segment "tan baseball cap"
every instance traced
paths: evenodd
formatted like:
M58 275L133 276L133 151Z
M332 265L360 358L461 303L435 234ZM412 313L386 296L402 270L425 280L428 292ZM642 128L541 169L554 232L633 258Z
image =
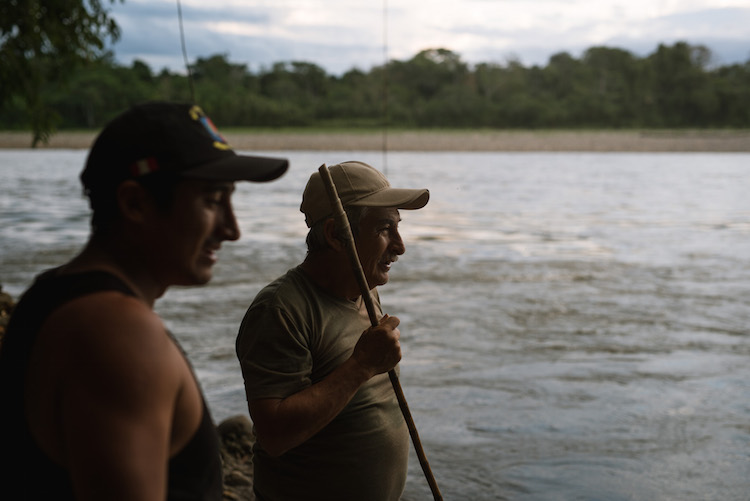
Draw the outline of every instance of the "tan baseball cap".
M328 167L331 176L343 206L387 207L401 209L419 209L425 206L429 199L429 191L425 189L414 189L392 188L386 177L375 168L365 163L357 161L348 161ZM311 227L316 222L332 214L331 202L319 172L315 171L311 176L303 193L303 199L299 210L305 214L307 227Z

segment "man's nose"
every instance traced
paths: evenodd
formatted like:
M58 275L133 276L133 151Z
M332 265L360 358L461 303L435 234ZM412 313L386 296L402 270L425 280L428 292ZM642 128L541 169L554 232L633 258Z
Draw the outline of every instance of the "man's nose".
M228 207L224 212L224 216L222 224L222 235L225 240L234 241L239 239L241 233L235 216L233 211L231 207Z
M403 254L405 251L405 246L400 234L398 231L394 231L392 237L392 247L395 253L399 255Z

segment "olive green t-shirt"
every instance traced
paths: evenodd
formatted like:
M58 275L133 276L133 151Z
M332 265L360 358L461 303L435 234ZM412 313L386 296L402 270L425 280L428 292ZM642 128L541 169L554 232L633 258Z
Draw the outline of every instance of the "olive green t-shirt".
M409 444L408 431L387 374L381 374L366 382L336 418L317 434L299 446L276 458L269 457L257 442L254 449L255 489L262 500L329 500L386 501L399 499L405 484ZM263 398L285 398L318 382L349 358L361 333L371 326L363 299L353 302L331 296L314 284L298 266L264 288L253 301L241 324L236 347L244 378L247 400ZM377 292L372 292L377 312L382 315Z

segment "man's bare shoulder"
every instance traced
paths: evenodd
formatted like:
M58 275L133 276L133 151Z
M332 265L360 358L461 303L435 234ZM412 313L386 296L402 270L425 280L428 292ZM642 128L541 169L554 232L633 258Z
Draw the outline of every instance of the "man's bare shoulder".
M87 339L92 341L121 336L138 341L146 341L155 333L164 331L164 327L159 317L147 304L135 297L116 291L101 291L78 298L68 302L52 313L41 330L63 332L69 341L83 341Z
M168 456L184 445L197 427L201 411L199 395L195 405L179 407L180 397L192 381L187 363L158 316L142 300L114 291L102 291L72 300L51 314L39 333L30 364L27 391L27 411L31 432L47 455L70 470L72 476L87 480L97 476L91 472L102 470L102 478L111 477L113 482L123 475L131 475L145 464L151 464L154 471L161 470ZM174 434L175 426L182 430L178 436ZM177 412L178 407L189 412ZM135 471L126 468L136 465Z
M103 291L81 297L67 303L52 314L45 323L40 333L39 340L43 345L43 352L55 354L57 370L69 374L83 372L82 376L100 374L102 378L135 377L143 378L168 376L168 372L179 369L182 361L177 348L169 337L160 318L149 306L139 299L114 291Z

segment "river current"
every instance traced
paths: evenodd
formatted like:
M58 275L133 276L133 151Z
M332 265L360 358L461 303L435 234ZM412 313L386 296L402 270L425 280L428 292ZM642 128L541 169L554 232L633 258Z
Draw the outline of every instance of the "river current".
M291 169L284 179L268 184L239 183L234 202L243 235L240 241L223 245L213 281L205 287L171 289L155 306L190 356L216 420L247 412L240 371L234 353L234 339L243 313L261 287L304 259L306 229L299 205L305 182L320 164L361 159L385 171L394 186L430 188L431 200L422 211L402 211L401 230L408 250L391 269L391 282L379 290L385 311L401 318L402 347L401 382L435 478L446 500L749 500L750 496L750 188L749 154L595 153L486 153L262 152L290 157ZM88 209L77 180L86 152L74 150L0 150L0 284L17 298L40 270L62 263L80 249L88 235ZM432 497L413 453L404 500L420 500Z

